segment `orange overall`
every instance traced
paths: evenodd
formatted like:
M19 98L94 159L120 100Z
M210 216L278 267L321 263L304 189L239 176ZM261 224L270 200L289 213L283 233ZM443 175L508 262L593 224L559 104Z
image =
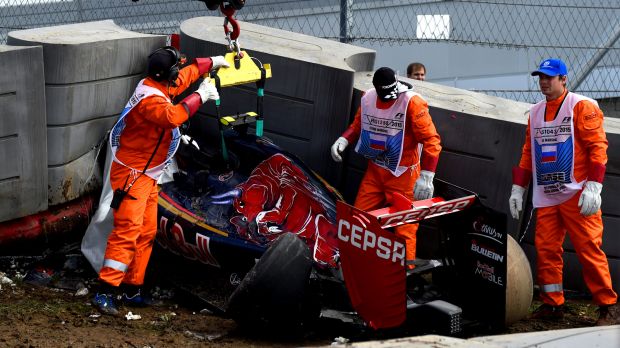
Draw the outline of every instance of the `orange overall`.
M100 271L99 278L110 285L117 286L121 283L133 285L142 285L157 230L157 210L158 192L156 180L146 175L140 175L156 148L157 149L148 168L155 167L166 160L171 140L171 129L179 126L195 112L200 104L200 98L195 92L189 103L182 102L175 105L162 96L154 95L143 98L125 117L126 123L116 156L124 165L113 161L110 173L110 183L113 190L126 188L136 177L137 179L118 209L114 210L114 227L108 239L103 266ZM208 72L212 65L211 59L199 58L196 63L182 69L176 82L178 86L174 87L146 78L144 84L157 89L172 98L181 93L200 77L203 73ZM163 131L163 137L158 148L157 143Z
M537 281L540 286L540 295L543 302L555 306L562 305L564 301L562 286L563 261L562 256L563 250L562 245L567 231L583 269L584 280L592 294L594 302L599 305L609 305L617 302L617 294L613 291L607 258L601 249L603 226L600 209L596 214L586 217L580 214L578 203L581 192L577 193L572 198L558 205L537 208L535 245L537 252ZM573 107L574 145L574 177L578 183L585 180L602 182L607 161L606 149L608 145L603 127L603 112L588 100L582 100ZM532 159L530 127L529 121L519 167L515 168L513 182L523 187L527 186L532 176ZM547 102L545 116L547 122L552 121L568 92L566 89L561 97Z
M360 185L354 205L358 208L364 210L372 210L386 206L395 191L413 200L413 191L415 183L420 174L420 169L435 172L439 155L441 151L440 138L431 119L426 101L418 96L413 96L409 101L406 114L407 127L405 129L401 165L410 168L398 178L388 170L381 167L369 160L367 169ZM395 233L406 240L406 253L407 261L415 260L416 250L416 234L419 224L408 224L395 228ZM350 144L356 142L361 132L361 108L358 109L353 122L343 134ZM396 100L384 102L377 98L376 105L377 109L388 109ZM423 153L421 165L417 165L420 160L418 149L418 143L423 144Z

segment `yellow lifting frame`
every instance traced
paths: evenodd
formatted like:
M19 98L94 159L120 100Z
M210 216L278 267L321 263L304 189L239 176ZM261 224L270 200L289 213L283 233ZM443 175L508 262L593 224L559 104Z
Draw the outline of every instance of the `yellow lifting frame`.
M230 52L225 55L225 60L229 63L230 67L228 68L222 68L218 69L217 75L219 78L221 88L244 84L259 81L261 78L261 70L252 59L247 52L241 50L243 57L238 61L239 70L235 66L235 59L236 53ZM270 64L262 64L265 71L266 78L271 78L272 76ZM215 84L215 79L211 79L210 83Z
M226 126L234 123L239 118L247 119L248 118L254 118L258 116L259 115L255 112L249 112L239 115L234 115L221 117L220 120L221 123Z

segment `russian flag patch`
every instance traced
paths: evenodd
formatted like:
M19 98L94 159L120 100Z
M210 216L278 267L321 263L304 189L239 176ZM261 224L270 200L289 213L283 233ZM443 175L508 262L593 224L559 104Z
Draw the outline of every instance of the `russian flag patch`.
M546 145L541 147L542 157L541 161L542 163L546 163L555 162L557 159L557 145Z
M370 148L376 150L385 151L386 147L387 136L373 133L370 133L369 137L370 143Z

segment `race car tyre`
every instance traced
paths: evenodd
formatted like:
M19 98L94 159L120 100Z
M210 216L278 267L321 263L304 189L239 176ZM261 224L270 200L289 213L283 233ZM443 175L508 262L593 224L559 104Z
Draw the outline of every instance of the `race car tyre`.
M227 313L241 326L255 330L261 330L277 328L279 332L284 332L283 328L288 329L298 327L304 321L309 295L308 286L313 260L309 249L305 242L292 233L286 233L279 237L262 256L245 277L229 298Z

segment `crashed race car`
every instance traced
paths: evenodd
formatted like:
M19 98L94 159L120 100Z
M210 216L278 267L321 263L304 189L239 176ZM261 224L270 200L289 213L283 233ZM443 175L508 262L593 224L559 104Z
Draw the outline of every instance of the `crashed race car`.
M372 329L404 328L411 333L435 332L453 335L463 334L470 329L478 331L498 329L526 314L532 298L532 281L528 262L519 246L506 232L506 216L484 206L474 193L440 180L435 180L435 198L413 202L399 195L387 207L369 212L361 211L345 203L337 191L293 154L280 148L263 135L263 101L265 80L271 77L271 67L252 59L233 42L226 58L235 69L221 69L210 76L218 89L230 86L257 82L257 111L222 117L217 100L216 109L220 138L216 145L201 137L201 131L186 130L193 138L186 138L176 155L178 170L172 180L161 185L158 208L159 227L156 240L160 246L183 257L243 275L241 281L232 289L224 306L210 305L211 312L232 318L245 327L298 327L321 318L330 318ZM410 223L421 223L418 233L418 257L412 270L405 266L405 242L393 233L393 227Z
M435 180L435 197L428 200L411 202L401 195L388 207L368 212L358 210L344 202L338 192L294 155L283 150L264 137L249 133L248 122L223 132L229 160L223 161L220 149L211 149L198 139L181 147L177 155L180 170L173 181L163 184L160 191L158 244L170 251L190 259L245 275L219 313L249 327L288 327L315 321L320 318L331 318L373 329L403 328L412 333L433 332L452 335L498 330L526 315L532 296L532 281L527 260L519 246L506 232L506 216L484 206L474 193L440 180ZM418 233L418 257L413 270L407 270L405 263L405 242L390 229L404 223L421 223ZM516 271L527 274L515 281Z
M229 298L225 314L242 323L262 326L297 323L322 317L338 318L352 322L362 322L376 330L411 325L418 331L460 334L469 325L481 329L495 330L504 327L509 317L520 313L507 313L508 249L522 252L514 240L505 233L506 216L483 206L475 194L437 179L436 186L437 198L411 203L403 197L390 207L370 212L361 211L339 200L337 192L304 166L295 156L279 149L274 145L252 135L236 136L226 139L248 157L239 157L241 163L263 158L247 175L240 170L229 174L207 173L199 170L180 175L175 181L162 186L159 205L160 225L157 240L164 248L191 259L219 267L249 270ZM413 270L405 270L405 243L389 229L404 223L421 223L418 252L426 259L418 259ZM528 289L515 291L528 299ZM202 191L194 190L193 185L201 185ZM508 308L514 312L524 308Z

